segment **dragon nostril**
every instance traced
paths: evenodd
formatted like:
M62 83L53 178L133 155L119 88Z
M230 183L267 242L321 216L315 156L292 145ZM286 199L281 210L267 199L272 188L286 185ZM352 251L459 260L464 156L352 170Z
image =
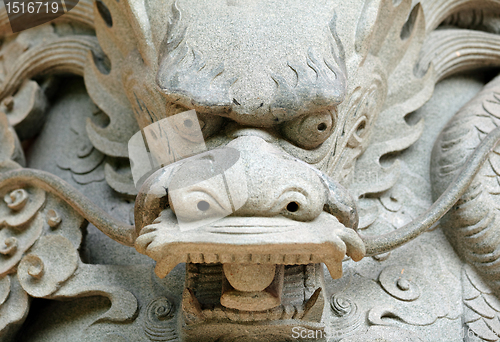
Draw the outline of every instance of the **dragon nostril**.
M202 211L206 211L210 208L210 204L208 202L204 201L199 201L197 204L198 209Z
M189 128L193 125L193 122L191 120L187 119L184 121L184 125Z
M295 202L291 202L287 205L286 209L290 212L295 212L299 209L299 205Z

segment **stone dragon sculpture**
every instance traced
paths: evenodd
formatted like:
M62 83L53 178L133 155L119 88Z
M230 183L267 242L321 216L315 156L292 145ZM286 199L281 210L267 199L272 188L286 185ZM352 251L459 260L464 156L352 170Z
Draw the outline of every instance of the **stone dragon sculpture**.
M344 341L365 341L383 332L370 329L357 337L347 337L361 325L355 309L346 310L338 297L328 306L328 283L342 277L343 265L375 255L381 261L392 251L428 231L438 220L457 253L466 261L463 279L466 324L482 339L495 342L500 334L498 293L500 289L499 242L497 215L500 169L496 144L500 137L500 84L496 78L453 117L436 141L431 160L432 205L409 209L414 215L398 221L401 205L419 207L411 203L397 203L405 171L398 154L415 145L424 132L424 120L411 124L409 117L430 99L437 82L462 71L500 67L499 0L407 0L311 1L305 10L303 1L214 1L174 0L151 1L81 0L70 13L49 24L12 35L5 11L0 14L2 36L0 138L0 231L0 337L13 339L27 315L31 298L64 299L102 294L111 300L111 308L94 322L98 325L145 320L145 336L151 341L198 340L200 335L210 341L252 340L290 340L290 327L295 324L318 330L333 328ZM35 137L46 115L58 74L82 75L87 91L95 106L93 115L71 126L79 145L67 153L76 155L74 164L64 157L57 162L60 169L70 170L73 178L64 180L49 172L26 166L23 148ZM130 171L128 144L133 135L162 120L194 108L208 151L186 158L173 155L173 163L159 166L137 190ZM85 264L78 251L84 238L80 230L89 222L111 238L156 260L155 274L163 279L180 263L186 263L186 279L179 303L167 295L159 301L141 298L131 290L148 269ZM81 188L75 189L74 181L81 185L104 180L107 187L135 203L133 225L97 206ZM219 200L230 191L216 178L238 162L232 185L244 182L247 196L238 206ZM412 285L397 283L402 292L395 295L391 265L380 273L378 280L387 293L409 303L417 299ZM209 218L217 203L228 215L199 229L183 231L178 224L183 217ZM409 323L402 313L373 309L367 318L375 327L389 312ZM128 341L126 334L112 333L116 341ZM183 195L173 203L174 192L180 189ZM406 330L409 340L421 341ZM324 276L322 264L326 265L330 276ZM201 201L210 209L200 210Z

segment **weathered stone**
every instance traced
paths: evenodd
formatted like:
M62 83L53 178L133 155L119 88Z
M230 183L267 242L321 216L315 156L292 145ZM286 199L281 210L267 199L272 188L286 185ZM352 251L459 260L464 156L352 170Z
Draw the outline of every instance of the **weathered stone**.
M7 342L78 341L500 341L500 239L497 216L499 203L500 78L495 78L500 61L500 1L428 0L221 1L169 0L148 1L83 0L64 2L69 12L53 21L13 35L4 6L0 11L0 319L0 339Z

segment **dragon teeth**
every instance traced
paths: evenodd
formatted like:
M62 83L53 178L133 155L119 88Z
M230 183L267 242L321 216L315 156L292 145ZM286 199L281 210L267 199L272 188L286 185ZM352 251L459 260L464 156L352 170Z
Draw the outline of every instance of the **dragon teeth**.
M342 262L323 256L311 254L228 254L206 253L188 253L183 256L178 256L168 255L163 257L157 264L154 272L161 278L165 277L178 263L186 262L187 263L206 263L210 264L219 263L224 264L229 263L252 264L274 264L297 265L304 265L323 262L328 268L332 278L337 279L342 276Z

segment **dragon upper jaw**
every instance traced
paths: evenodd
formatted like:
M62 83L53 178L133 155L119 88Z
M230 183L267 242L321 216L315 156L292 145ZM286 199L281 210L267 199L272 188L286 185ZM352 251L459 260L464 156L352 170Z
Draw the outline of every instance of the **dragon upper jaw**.
M155 272L160 277L164 277L179 263L185 262L200 263L283 264L287 265L298 264L325 263L334 279L342 276L342 261L346 254L356 261L362 259L365 253L365 246L355 231L343 225L333 216L323 211L315 220L308 222L300 222L282 217L226 217L214 223L188 231L181 231L173 212L167 208L154 223L144 227L141 231L135 245L137 250L157 261Z

